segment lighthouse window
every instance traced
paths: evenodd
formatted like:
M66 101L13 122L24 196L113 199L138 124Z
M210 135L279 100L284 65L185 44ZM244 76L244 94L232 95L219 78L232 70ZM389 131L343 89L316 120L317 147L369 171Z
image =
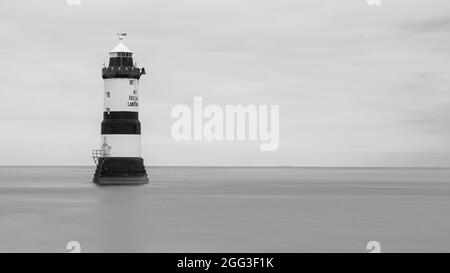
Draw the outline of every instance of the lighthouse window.
M119 57L115 57L117 58L114 58L114 66L120 66L121 64L121 62L119 61L121 61Z
M126 58L122 58L122 65L125 66L132 66L132 59L129 57L124 57Z
M130 80L129 83L131 85L135 84L134 83L134 80Z
M106 92L106 97L109 98L110 98L110 92Z

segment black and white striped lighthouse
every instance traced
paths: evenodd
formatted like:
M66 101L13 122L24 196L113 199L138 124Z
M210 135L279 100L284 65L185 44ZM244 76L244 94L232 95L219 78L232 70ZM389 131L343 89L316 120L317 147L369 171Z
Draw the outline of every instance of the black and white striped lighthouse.
M101 150L94 150L92 155L97 166L94 176L93 181L98 184L139 184L148 183L148 179L141 153L141 125L138 118L138 110L139 104L138 95L139 79L145 72L144 68L140 69L133 63L132 52L121 42L126 34L123 33L118 35L120 42L109 54L109 66L102 69L102 77L104 81L104 101L103 120L101 124Z

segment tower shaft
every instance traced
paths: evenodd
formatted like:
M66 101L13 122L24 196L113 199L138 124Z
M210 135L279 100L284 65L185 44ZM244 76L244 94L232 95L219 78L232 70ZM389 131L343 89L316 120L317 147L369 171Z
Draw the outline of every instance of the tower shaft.
M110 52L109 66L102 69L102 77L104 81L104 103L103 120L101 124L101 149L97 151L97 167L93 181L99 184L138 184L147 183L148 179L141 152L141 125L139 121L139 98L138 94L140 75L145 74L145 70L137 67L133 64L132 53L126 46L121 43Z

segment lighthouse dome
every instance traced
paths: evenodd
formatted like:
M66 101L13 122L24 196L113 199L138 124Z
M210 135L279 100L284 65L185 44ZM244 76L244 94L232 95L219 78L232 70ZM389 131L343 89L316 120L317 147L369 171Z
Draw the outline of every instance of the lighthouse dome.
M116 47L111 50L110 53L131 53L133 52L129 50L127 46L126 47L123 43L119 43Z

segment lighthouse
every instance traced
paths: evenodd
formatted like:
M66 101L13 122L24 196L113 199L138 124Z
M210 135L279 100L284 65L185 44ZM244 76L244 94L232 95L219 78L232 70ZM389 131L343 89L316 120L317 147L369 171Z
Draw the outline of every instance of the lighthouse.
M92 151L92 156L97 167L94 176L93 181L98 184L141 184L148 183L148 178L141 152L141 125L139 119L139 95L138 91L140 77L145 74L145 69L137 67L133 62L133 53L123 44L123 40L126 35L124 32L119 35L119 44L109 52L109 66L102 68L102 76L104 83L103 96L104 100L103 105L103 120L101 124L101 149Z

